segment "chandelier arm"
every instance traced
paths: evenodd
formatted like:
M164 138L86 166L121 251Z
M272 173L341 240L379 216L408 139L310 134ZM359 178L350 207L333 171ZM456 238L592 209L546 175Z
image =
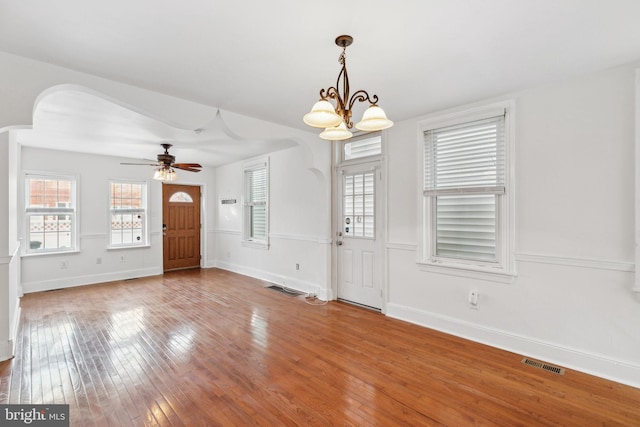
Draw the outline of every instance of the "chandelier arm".
M372 105L377 104L378 100L378 96L376 95L371 96L364 90L357 90L349 100L348 107L349 111L351 111L355 102L363 102L368 101Z
M319 93L320 95L320 99L323 100L327 100L327 95L326 97L325 93L327 90L323 88L324 89L321 89Z
M345 124L349 124L348 112L347 107L343 98L336 87L328 87L330 88L320 90L320 95L322 100L332 99L336 101L336 105L335 109L336 113L340 115L345 120Z

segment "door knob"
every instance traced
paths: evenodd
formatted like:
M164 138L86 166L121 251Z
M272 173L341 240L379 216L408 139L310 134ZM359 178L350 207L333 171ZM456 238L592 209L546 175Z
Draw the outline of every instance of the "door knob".
M338 240L337 242L336 240L336 244L339 246L342 246L343 244L343 242Z

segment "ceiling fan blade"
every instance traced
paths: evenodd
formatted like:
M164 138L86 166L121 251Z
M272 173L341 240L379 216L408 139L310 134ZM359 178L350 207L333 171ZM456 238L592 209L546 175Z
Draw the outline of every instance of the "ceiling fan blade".
M171 166L174 167L178 167L178 168L182 167L201 168L203 167L200 164L196 163L175 163Z
M179 169L194 172L199 172L201 167L203 167L199 164L195 163L175 163L170 166L177 169Z
M189 167L182 164L175 164L170 167L177 169L193 172L199 172L202 170L198 169Z
M139 165L156 166L162 166L161 164L157 163L134 163L122 162L119 164L124 165Z

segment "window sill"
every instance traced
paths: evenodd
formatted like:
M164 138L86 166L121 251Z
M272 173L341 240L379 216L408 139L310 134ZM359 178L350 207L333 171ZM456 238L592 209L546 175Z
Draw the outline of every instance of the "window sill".
M145 248L149 248L152 246L148 244L141 244L143 245L138 245L118 246L107 246L106 250L109 251L113 251L131 249Z
M487 267L479 265L475 265L445 261L426 260L428 261L418 261L419 270L422 271L449 275L496 282L510 284L514 281L516 274L496 267Z
M241 242L242 246L252 248L267 250L269 249L269 243L265 241L244 240Z

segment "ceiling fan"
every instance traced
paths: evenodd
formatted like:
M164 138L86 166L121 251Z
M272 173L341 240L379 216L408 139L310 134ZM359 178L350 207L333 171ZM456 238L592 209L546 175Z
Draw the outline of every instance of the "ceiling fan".
M145 165L157 167L153 178L158 180L167 181L171 181L175 180L177 176L174 169L178 169L193 172L200 172L201 165L197 163L175 163L175 156L171 155L168 151L172 144L164 143L160 145L164 148L164 153L158 154L157 157L157 163L120 163L123 165Z

